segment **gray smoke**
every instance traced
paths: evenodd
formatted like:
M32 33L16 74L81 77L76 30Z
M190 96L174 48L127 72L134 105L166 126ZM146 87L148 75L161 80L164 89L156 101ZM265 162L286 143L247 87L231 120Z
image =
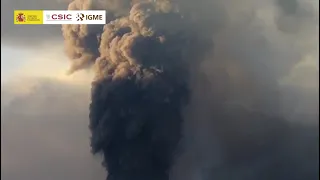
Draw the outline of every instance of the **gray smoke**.
M135 2L128 13L118 17L118 11L112 13L114 18L106 26L64 25L63 30L67 48L73 62L71 72L95 64L96 74L92 90L92 102L90 108L90 128L92 133L91 144L93 153L103 153L105 165L108 172L107 180L134 179L148 180L153 179L165 180L169 178L169 172L173 163L175 153L180 137L182 125L182 108L186 106L189 98L189 85L190 67L196 67L204 54L211 48L210 43L200 38L194 33L185 19L170 6L169 2L156 3L148 2ZM76 1L69 5L69 9L95 9L91 1L84 2ZM116 9L112 8L111 12Z
M105 26L95 25L64 25L62 29L68 54L72 62L70 73L87 68L94 68L96 76L92 85L92 102L90 108L90 127L92 134L91 142L93 153L103 153L109 180L156 179L192 180L231 179L243 180L267 179L311 179L318 179L319 136L318 123L318 57L318 9L313 8L314 2L281 0L275 1L249 0L241 1L229 0L171 1L161 0L149 2L145 1L94 1L76 0L69 5L69 9L106 9L108 19Z

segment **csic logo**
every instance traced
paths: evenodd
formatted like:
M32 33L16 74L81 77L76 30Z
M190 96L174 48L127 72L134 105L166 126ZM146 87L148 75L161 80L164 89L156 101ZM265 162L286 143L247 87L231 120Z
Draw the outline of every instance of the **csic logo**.
M19 13L16 17L16 22L25 22L26 20L26 15L25 17L24 13Z
M72 20L72 14L50 14L52 15L47 14L46 16L48 20L54 21L55 20L59 20L68 21Z
M98 20L99 21L103 20L103 16L101 15L86 15L82 13L77 13L77 18L76 16L77 21L91 20L96 21Z

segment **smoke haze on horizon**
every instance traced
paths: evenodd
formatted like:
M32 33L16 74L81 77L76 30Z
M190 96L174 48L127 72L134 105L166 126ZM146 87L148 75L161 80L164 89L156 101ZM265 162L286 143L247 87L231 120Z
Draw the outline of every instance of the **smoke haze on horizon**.
M106 175L100 167L99 159L90 156L89 141L89 135L87 118L88 114L86 106L89 94L88 89L80 85L75 85L58 80L49 78L31 78L18 81L3 83L1 89L1 154L2 158L1 163L1 178L5 180L64 180L62 179L77 180L100 179Z

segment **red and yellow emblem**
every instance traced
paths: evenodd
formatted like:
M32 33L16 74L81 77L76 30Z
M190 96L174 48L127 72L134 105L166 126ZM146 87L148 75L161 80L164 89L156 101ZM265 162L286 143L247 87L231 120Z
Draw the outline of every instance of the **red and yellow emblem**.
M16 17L16 22L25 22L26 20L26 15L25 17L24 13L19 13Z
M15 10L14 13L14 24L43 24L43 11L41 10Z

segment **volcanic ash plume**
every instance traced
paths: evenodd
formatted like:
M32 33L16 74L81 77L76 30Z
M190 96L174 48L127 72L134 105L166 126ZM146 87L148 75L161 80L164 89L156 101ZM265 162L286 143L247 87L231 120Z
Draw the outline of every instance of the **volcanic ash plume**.
M91 146L94 153L103 153L109 180L166 180L171 166L176 147L180 138L182 117L181 110L187 104L189 95L189 67L198 65L195 60L203 58L198 57L204 54L205 49L209 47L208 43L203 41L187 30L187 24L181 15L175 12L169 4L158 4L146 2L142 2L133 5L128 15L117 18L105 25L102 34L98 35L97 31L91 31L90 26L80 26L77 35L71 25L63 27L66 41L75 53L78 48L78 56L81 60L74 58L74 70L83 68L83 64L95 63L96 77L92 86L92 102L90 108L90 126L92 133ZM96 53L85 47L80 48L76 45L86 45L85 39L89 37L88 33L100 36L100 40L93 41L94 46L100 41L99 56L95 61ZM83 30L85 36L80 36Z
M315 123L310 128L305 117L301 118L290 111L296 119L302 119L296 124L275 116L282 116L284 109L293 109L304 104L292 99L291 91L300 89L289 87L289 93L280 82L285 77L291 77L290 73L307 54L313 55L313 49L316 45L307 28L296 23L297 27L291 31L291 19L297 20L301 17L303 22L314 26L314 20L302 11L292 16L281 9L283 2L276 6L273 1L253 0L198 0L175 0L173 4L166 0L149 1L145 0L75 0L68 7L72 10L99 9L107 10L107 25L63 25L63 34L67 53L72 62L70 73L92 67L95 71L95 78L92 84L92 100L90 111L91 146L94 154L102 154L108 175L107 180L169 180L169 170L171 180L246 180L319 179L318 148L318 120L318 113L309 118ZM292 101L282 100L285 96ZM215 44L213 49L211 38ZM316 31L310 28L310 32Z

